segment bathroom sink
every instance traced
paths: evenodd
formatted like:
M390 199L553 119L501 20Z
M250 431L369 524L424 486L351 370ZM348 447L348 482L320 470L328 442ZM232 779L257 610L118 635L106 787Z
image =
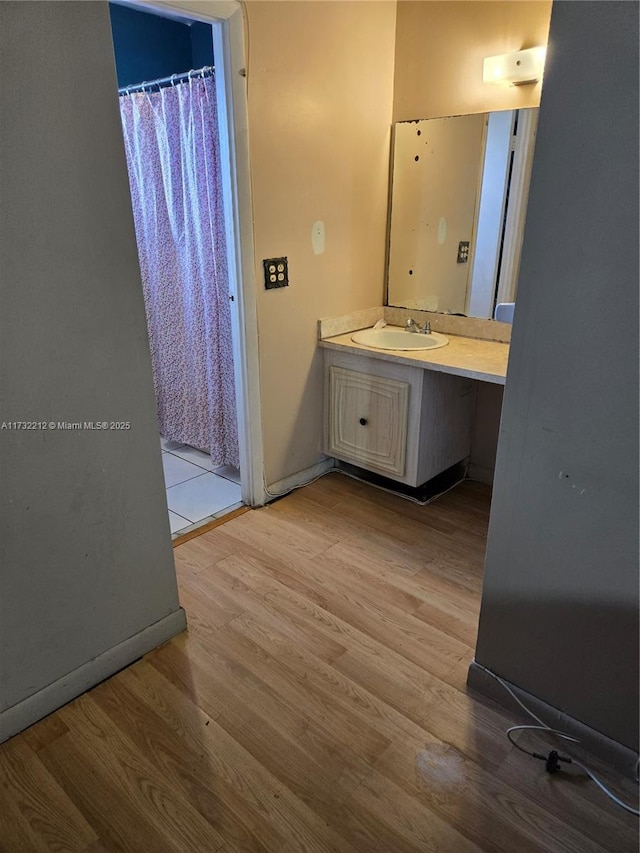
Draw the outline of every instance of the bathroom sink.
M402 328L386 326L378 329L372 328L362 330L353 334L351 339L356 343L378 349L391 350L428 350L446 346L449 342L447 337L436 332L426 334L409 332Z

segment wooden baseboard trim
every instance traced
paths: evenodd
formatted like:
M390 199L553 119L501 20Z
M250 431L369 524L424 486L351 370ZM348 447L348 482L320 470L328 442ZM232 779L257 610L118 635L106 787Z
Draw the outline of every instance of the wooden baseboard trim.
M569 716L557 708L514 685L502 678L522 702L551 727L562 731L580 740L581 747L613 768L623 776L634 779L638 756L634 751L579 721ZM470 689L490 698L500 705L516 712L520 715L524 713L518 706L502 685L486 672L483 667L472 661L468 669L467 685Z
M137 660L145 654L185 630L187 626L185 611L180 607L167 616L106 651L13 706L0 713L0 743L8 739L77 697L105 679Z
M199 536L249 511L252 507L242 506L219 518L217 518L208 523L189 531L182 535L172 540L172 547L175 548L194 538Z

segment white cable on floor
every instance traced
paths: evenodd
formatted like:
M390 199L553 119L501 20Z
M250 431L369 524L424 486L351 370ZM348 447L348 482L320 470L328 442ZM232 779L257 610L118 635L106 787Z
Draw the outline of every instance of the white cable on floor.
M517 703L528 715L534 719L544 728L548 728L547 724L532 712L524 704L510 687L509 685L493 672L476 663L481 669L491 676L502 685L502 686L512 697Z
M468 465L467 465L464 473L460 479L442 491L425 500L421 500L386 487L381 485L370 482L359 477L338 467L330 470L371 486L392 495L415 503L421 506L425 506L437 500L464 482L471 479L467 477Z
M269 491L265 484L264 491L268 497L275 498L283 497L298 489L302 488L311 484L330 473L340 469L335 468L329 468L319 474L304 482L294 486L280 493L273 493Z
M506 730L507 737L514 747L527 754L531 755L531 752L522 748L511 736L511 732L518 731L528 730L545 731L548 733L552 733L563 739L576 743L581 743L578 739L571 736L559 730L552 729L545 725L540 726L524 725L520 725L516 726L513 726Z
M398 492L380 485L372 483L346 471L338 467L330 468L305 482L294 486L280 493L271 493L265 485L264 491L267 496L274 499L285 496L290 493L313 483L330 473L339 473L356 481L364 483L387 493L410 501L422 506L426 506L443 496L466 480L471 479L466 476L468 465L461 479L460 479L442 491L423 501L413 497Z
M521 751L538 758L546 758L538 754L530 752L517 744L510 735L512 731L529 729L552 733L565 739L577 743L581 743L578 739L566 733L551 728L525 705L505 681L490 670L476 662L476 666L496 680L512 697L526 713L540 724L539 726L517 726L511 727L506 731L509 742ZM582 769L611 800L623 809L640 818L640 811L623 802L604 785L592 772L589 768L568 754L565 758L561 756L558 760L573 764Z

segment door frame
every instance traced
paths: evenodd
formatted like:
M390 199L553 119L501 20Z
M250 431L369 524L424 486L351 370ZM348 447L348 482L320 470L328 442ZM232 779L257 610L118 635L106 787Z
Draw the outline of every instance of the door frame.
M539 107L534 108L523 108L519 109L517 134L514 139L514 155L504 231L504 246L495 302L515 302L524 233L539 111Z
M244 17L241 3L233 0L115 0L121 5L212 25L216 92L222 163L229 167L223 170L223 197L225 213L238 434L242 501L249 506L262 506L266 502L259 369L257 298L248 130L247 75Z

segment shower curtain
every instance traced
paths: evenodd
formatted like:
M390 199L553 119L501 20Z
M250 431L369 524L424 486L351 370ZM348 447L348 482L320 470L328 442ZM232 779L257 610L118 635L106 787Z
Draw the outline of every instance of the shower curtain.
M238 447L228 281L214 78L193 77L153 93L125 94L119 98L151 352L160 433L165 439L187 444L210 453L214 464L238 466Z

